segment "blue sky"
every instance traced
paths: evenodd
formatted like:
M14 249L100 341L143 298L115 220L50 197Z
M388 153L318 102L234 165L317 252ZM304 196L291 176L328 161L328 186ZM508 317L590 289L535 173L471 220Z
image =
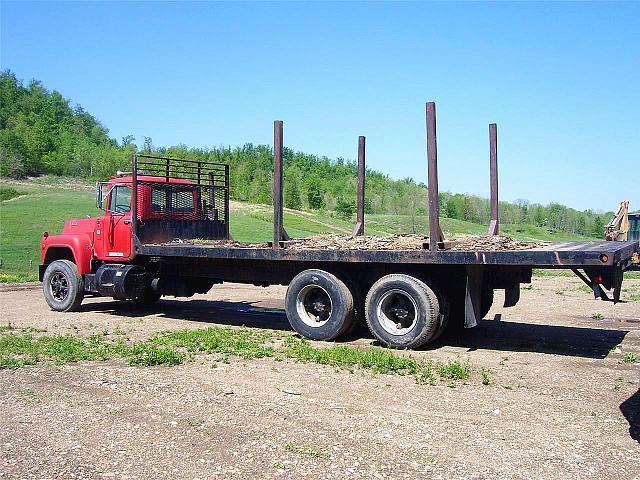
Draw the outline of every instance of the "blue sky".
M328 3L53 3L1 2L1 64L26 81L35 77L87 109L104 123L114 138L133 133L141 145L143 135L152 137L155 145L186 144L190 146L241 145L247 142L271 144L273 119L285 121L285 144L294 149L333 157L355 158L358 135L367 135L367 165L397 178L426 179L424 104L429 99L437 102L440 190L488 195L488 122L498 122L501 199L547 203L553 200L580 209L613 210L621 199L630 199L634 209L640 208L640 3Z

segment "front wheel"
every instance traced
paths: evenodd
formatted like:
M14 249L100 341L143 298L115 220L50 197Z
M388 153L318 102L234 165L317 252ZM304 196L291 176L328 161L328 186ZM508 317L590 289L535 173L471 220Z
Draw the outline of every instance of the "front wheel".
M43 278L43 291L46 302L53 310L66 312L78 310L79 307L84 297L84 282L82 277L79 273L76 265L72 262L68 260L56 260L49 265L45 271Z

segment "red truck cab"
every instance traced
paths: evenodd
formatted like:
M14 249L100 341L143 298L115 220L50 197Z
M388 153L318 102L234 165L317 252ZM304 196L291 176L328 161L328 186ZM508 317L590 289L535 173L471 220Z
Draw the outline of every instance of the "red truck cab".
M135 255L132 231L132 176L116 176L105 182L98 183L96 187L97 207L104 210L104 215L90 218L68 220L65 224L62 233L58 235L50 235L45 233L41 241L41 279L47 265L57 259L66 259L75 263L80 274L92 273L92 262L131 261ZM137 176L137 220L143 223L153 223L153 221L180 220L190 221L202 219L204 215L199 191L188 180L150 176L141 175Z

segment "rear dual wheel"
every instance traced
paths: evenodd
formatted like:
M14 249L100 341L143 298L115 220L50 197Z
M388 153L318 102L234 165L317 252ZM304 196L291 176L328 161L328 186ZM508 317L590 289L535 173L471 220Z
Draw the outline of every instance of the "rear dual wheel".
M440 314L440 306L437 296L429 286L421 280L412 276L404 274L392 274L380 278L370 289L365 302L367 324L373 335L385 346L404 349L417 348L434 339L441 329L443 318Z
M380 278L370 289L364 303L364 314L368 328L381 344L394 348L417 348L434 339L440 334L444 326L438 298L432 289L422 280L406 274L392 274ZM288 288L285 301L287 317L293 329L304 337L315 340L333 340L350 331L357 322L359 298L358 289L351 283L323 270L311 269L302 272L293 279Z
M304 337L315 340L333 340L350 330L355 318L353 294L343 281L331 273L317 269L310 269L302 272L293 279L288 288L285 301L287 317L293 329Z

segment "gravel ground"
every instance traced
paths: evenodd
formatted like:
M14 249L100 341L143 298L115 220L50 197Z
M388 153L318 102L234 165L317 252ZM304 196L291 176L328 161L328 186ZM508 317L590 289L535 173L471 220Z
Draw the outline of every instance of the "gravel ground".
M471 381L457 387L418 385L412 378L339 370L324 366L260 360L231 359L229 364L215 363L208 355L176 367L128 367L122 360L29 367L0 373L0 478L369 478L512 479L547 478L640 479L640 417L639 364L620 363L624 352L640 353L640 302L612 304L592 300L571 277L537 277L516 308L502 309L499 294L487 318L476 329L445 340L412 355L436 359L468 358L475 371ZM118 330L132 340L146 338L154 332L214 325L290 330L281 308L285 289L224 285L191 300L162 300L153 309L140 310L106 299L87 299L82 312L61 314L48 310L38 289L6 287L0 289L1 324L46 329L48 334L87 334ZM478 378L481 367L490 370L491 384L484 387ZM372 338L352 338L348 344L369 345ZM625 282L638 289L640 280Z

